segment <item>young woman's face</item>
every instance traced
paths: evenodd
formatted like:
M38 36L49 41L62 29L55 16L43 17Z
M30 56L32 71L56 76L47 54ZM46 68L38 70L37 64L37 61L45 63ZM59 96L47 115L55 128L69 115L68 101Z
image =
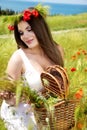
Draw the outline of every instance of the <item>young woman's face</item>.
M21 40L30 48L33 48L39 45L39 43L33 31L32 30L30 25L25 21L21 21L18 25L18 29L20 36Z

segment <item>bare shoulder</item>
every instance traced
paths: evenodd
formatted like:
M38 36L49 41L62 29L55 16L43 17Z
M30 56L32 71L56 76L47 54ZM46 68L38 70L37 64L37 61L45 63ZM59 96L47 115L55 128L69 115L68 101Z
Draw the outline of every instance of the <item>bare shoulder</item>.
M16 50L12 55L10 58L9 63L11 61L18 62L22 62L21 57L19 53L19 50Z
M7 74L11 76L9 77L12 77L14 79L18 79L21 74L22 68L22 60L18 50L16 51L15 51L8 62L7 68L6 71Z

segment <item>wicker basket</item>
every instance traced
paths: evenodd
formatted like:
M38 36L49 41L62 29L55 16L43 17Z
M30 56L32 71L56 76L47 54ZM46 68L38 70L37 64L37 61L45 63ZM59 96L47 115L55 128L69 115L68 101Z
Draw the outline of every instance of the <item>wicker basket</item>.
M54 105L53 107L54 109L50 111L47 111L46 108L35 108L34 111L38 127L38 129L44 130L48 129L46 130L68 130L72 128L75 124L74 117L74 111L76 106L76 102L72 101L66 101L68 102L64 101L61 101L61 102Z
M77 104L77 102L72 100L67 100L67 96L69 92L69 83L67 74L65 70L61 67L57 65L53 66L52 66L48 68L47 69L45 73L44 71L41 75L41 77L42 83L45 89L50 93L50 92L58 96L61 100L57 102L57 103L53 105L51 109L47 109L43 107L41 108L34 108L34 112L36 119L38 127L38 129L45 130L68 130L72 128L75 124L74 115L75 108ZM45 94L46 96L46 93Z

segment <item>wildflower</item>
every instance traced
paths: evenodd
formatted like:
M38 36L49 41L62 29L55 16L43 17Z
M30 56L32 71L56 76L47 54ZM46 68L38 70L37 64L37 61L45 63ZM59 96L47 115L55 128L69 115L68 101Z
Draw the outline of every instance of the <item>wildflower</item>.
M14 30L14 26L13 25L9 25L8 28L11 32L12 31Z
M77 123L77 128L82 129L83 128L83 124L81 123Z
M74 61L76 59L76 55L73 55L72 58Z
M82 53L85 55L87 55L87 52L84 50L82 50Z
M71 68L71 70L72 72L76 71L76 68L72 67L74 68Z
M82 87L81 89L77 91L75 95L76 99L81 99L83 95L83 92Z
M78 55L82 54L78 51L77 54Z

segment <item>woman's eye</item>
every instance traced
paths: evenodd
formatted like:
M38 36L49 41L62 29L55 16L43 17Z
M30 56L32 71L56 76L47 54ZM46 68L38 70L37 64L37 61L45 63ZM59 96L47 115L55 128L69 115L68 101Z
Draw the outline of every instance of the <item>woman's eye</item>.
M19 35L23 35L23 32L19 32Z
M30 26L29 26L25 29L29 32L32 30Z
M29 29L27 29L28 32L32 31L30 27Z

